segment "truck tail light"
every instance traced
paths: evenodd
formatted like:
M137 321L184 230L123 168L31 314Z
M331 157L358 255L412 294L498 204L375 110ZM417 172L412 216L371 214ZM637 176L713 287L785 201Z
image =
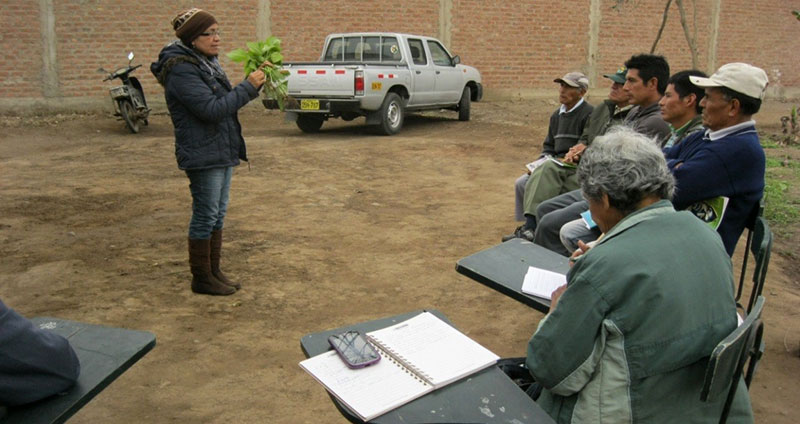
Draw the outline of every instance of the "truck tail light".
M355 78L354 83L355 95L364 95L364 73L362 70L359 70L355 71Z

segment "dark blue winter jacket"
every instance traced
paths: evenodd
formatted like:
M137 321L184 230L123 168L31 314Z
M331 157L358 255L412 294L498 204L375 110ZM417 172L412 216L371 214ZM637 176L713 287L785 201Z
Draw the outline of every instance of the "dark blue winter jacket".
M666 154L667 163L676 180L675 194L672 201L676 209L685 209L697 202L721 196L729 198L729 202L724 212L718 231L729 255L733 254L738 240L745 227L753 209L757 207L762 196L765 183L765 155L760 143L757 132L752 122L739 125L723 137L712 140L708 133L701 131L695 132L669 150Z
M190 50L177 41L168 45L160 52L158 61L151 64L151 70L165 90L166 103L173 122L175 134L175 151L178 167L183 170L193 170L239 165L240 159L247 161L246 148L237 114L238 110L258 95L258 90L246 80L233 88L224 74L215 77L207 66L203 66Z
M5 305L0 300L0 406L13 406L33 402L63 391L74 385L80 374L80 362L69 342L63 337L47 330L43 330Z

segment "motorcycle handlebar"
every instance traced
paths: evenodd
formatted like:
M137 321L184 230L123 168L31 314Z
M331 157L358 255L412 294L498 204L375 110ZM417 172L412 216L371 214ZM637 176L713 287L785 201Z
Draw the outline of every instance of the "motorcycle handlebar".
M124 67L126 68L120 68L109 74L103 81L107 81L111 80L115 78L121 78L125 75L128 74L142 66L141 64L137 64L139 65Z

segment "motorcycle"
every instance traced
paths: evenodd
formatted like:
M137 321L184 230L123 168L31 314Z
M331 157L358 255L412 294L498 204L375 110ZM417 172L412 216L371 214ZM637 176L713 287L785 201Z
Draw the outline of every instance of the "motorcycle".
M127 66L119 68L112 72L99 67L98 72L108 74L104 81L109 81L113 79L118 78L122 81L122 85L116 86L110 89L110 95L115 108L115 115L122 118L131 132L138 133L140 129L140 124L148 125L148 116L151 109L147 107L146 101L142 87L139 81L136 77L130 76L131 73L142 65L131 65L134 55L132 51L128 55L129 62Z

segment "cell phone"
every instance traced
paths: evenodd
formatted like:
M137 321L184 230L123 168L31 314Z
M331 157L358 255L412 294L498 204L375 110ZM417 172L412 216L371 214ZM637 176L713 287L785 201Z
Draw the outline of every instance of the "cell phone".
M357 331L347 331L343 333L332 335L328 338L329 342L349 368L362 368L375 363L379 361L381 357L377 349L368 342L364 335Z

